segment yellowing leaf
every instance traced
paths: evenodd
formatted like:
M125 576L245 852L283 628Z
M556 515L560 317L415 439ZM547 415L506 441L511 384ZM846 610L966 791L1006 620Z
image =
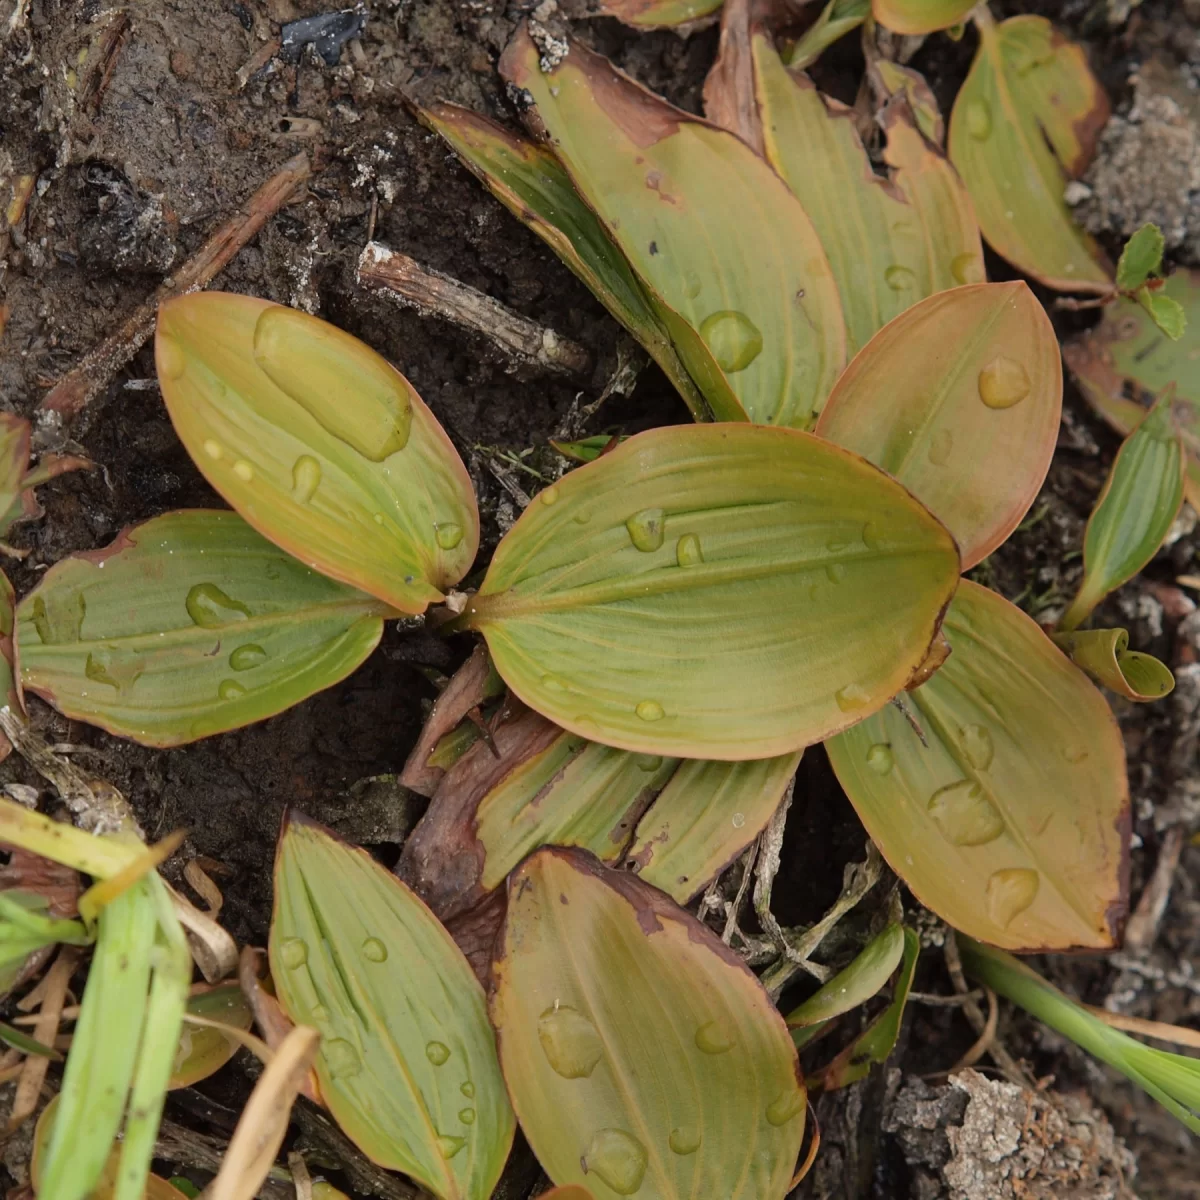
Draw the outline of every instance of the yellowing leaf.
M507 209L543 239L610 312L651 355L684 398L696 420L707 420L711 415L708 404L677 354L656 304L648 295L599 219L576 192L564 168L551 152L468 110L450 104L438 104L420 112L423 120L448 142L459 158ZM737 406L729 415L739 417Z
M533 97L538 121L581 196L596 213L641 280L663 303L660 313L680 355L718 419L736 419L742 410L753 422L806 426L843 366L845 350L836 286L819 240L803 208L774 173L740 139L678 110L616 71L609 62L574 42L554 70L542 73L537 48L525 30L509 45L500 66L507 80Z
M926 34L950 28L964 21L976 5L977 0L872 0L872 12L875 20L894 32L909 35Z
M1108 265L1095 241L1077 226L1062 197L1069 177L1082 173L1091 156L1095 137L1110 115L1106 95L1088 67L1082 48L1065 40L1043 16L1017 16L996 26L990 20L980 23L980 48L953 107L949 137L950 157L968 187L985 240L1016 267L1050 287L1060 290L1106 293L1112 286Z
M720 7L722 0L598 0L597 11L605 15L612 16L631 26L638 28L655 28L681 25L707 16Z
M500 945L492 1007L505 1077L524 1132L544 1169L556 1185L582 1184L600 1200L636 1195L641 1200L750 1196L760 1200L782 1200L788 1189L804 1131L805 1094L787 1027L758 981L706 927L641 880L602 867L579 850L542 849L524 863L510 881L508 914Z
M1179 270L1167 279L1158 293L1181 304L1190 321L1183 337L1178 343L1168 338L1137 303L1122 299L1107 307L1100 325L1063 345L1064 358L1089 402L1119 432L1128 436L1145 416L1145 407L1171 383L1177 387L1172 416L1187 449L1186 495L1194 507L1200 507L1200 271Z
M1059 622L1062 631L1072 631L1085 621L1104 596L1136 575L1158 551L1178 513L1184 497L1184 447L1172 415L1174 388L1170 386L1120 448L1084 534L1084 576L1077 595Z
M177 745L266 718L339 681L356 668L379 643L386 604L318 574L266 541L233 512L196 510L168 514L127 530L106 550L76 555L57 564L17 609L17 635L22 683L68 715L153 746Z
M514 1120L501 1079L482 989L450 936L414 894L361 850L349 847L316 825L294 817L284 825L277 853L270 958L276 989L290 1019L320 1030L321 1042L315 1065L322 1097L343 1130L374 1163L409 1175L442 1200L488 1200L500 1175L514 1134Z
M920 901L956 928L983 940L1014 950L1112 947L1127 911L1129 800L1122 740L1104 698L1025 614L989 590L964 580L943 625L953 652L935 676L905 699L928 744L923 746L904 714L891 706L827 744L833 766L873 841Z
M925 657L957 580L958 554L948 533L895 482L856 456L806 433L741 424L663 428L641 434L542 492L498 547L480 591L469 602L461 624L484 632L496 669L523 701L572 733L644 753L731 760L772 757L798 749L860 720L905 686Z
M958 541L965 567L973 566L1008 538L1029 508L1046 474L1056 442L1061 413L1062 377L1057 338L1044 310L1024 282L974 285L939 293L913 307L882 329L846 369L822 413L816 433L863 455L903 483L944 522Z
M917 301L939 290L984 279L982 248L971 204L960 178L941 153L918 133L903 99L886 108L888 177L876 175L859 137L851 109L821 96L805 74L788 72L765 33L750 33L750 54L742 56L740 78L731 70L711 78L705 102L724 111L745 105L715 95L714 80L751 96L761 128L763 152L811 217L837 281L846 327L848 352L856 353L882 326Z
M1134 701L1149 701L1163 698L1174 689L1174 679L1170 670L1152 655L1128 650L1129 636L1125 629L1102 629L1077 631L1054 635L1054 641L1076 664L1102 685Z
M178 297L162 305L157 324L156 360L165 403L181 440L205 477L254 528L319 572L378 596L402 612L419 613L461 579L472 564L478 544L478 515L469 475L445 433L406 379L380 356L353 337L307 314L247 296L207 292Z

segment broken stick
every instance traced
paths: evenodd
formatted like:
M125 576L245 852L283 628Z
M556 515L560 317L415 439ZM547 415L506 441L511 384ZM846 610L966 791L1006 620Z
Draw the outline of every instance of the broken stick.
M582 346L518 314L491 297L451 277L421 265L407 255L391 250L377 242L369 242L359 257L356 277L360 285L387 295L424 315L435 315L481 335L492 341L507 356L558 374L585 376L590 370L590 355Z
M307 155L299 153L259 188L244 206L208 239L199 251L134 311L119 329L89 353L51 389L42 402L42 409L69 418L77 414L139 350L153 331L158 305L171 297L204 288L258 232L312 175Z

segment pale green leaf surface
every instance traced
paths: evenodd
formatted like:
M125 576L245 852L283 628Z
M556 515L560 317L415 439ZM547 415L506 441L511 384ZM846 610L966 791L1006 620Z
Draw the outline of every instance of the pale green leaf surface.
M863 455L903 483L944 522L958 541L965 569L976 564L1007 539L1034 501L1049 466L1058 435L1062 403L1062 372L1057 338L1047 315L1028 287L1019 282L975 285L942 292L917 304L881 330L844 371L818 422L816 433Z
M1141 287L1151 275L1159 272L1163 259L1165 240L1161 230L1155 224L1147 223L1140 227L1129 239L1123 249L1117 266L1116 285L1121 291L1133 291Z
M1173 421L1173 388L1168 388L1122 445L1086 529L1083 548L1084 576L1078 593L1059 623L1062 630L1070 631L1082 624L1105 596L1128 581L1148 563L1160 547L1180 509L1184 495L1185 459L1183 441Z
M402 612L420 613L463 577L473 562L478 544L478 512L469 476L449 438L407 380L367 345L313 316L251 297L205 291L168 300L160 309L156 337L156 362L164 400L181 441L212 486L258 531L318 571L381 598Z
M987 23L980 27L980 48L954 103L949 132L949 154L970 192L982 233L995 250L1023 272L1057 290L1105 293L1112 287L1109 269L1096 242L1077 226L1062 197L1069 177L1082 171L1090 158L1094 137L1108 118L1109 104L1080 47L1065 40L1044 17L1019 15L997 26Z
M293 1021L318 1028L322 1038L315 1065L323 1099L345 1133L376 1164L408 1174L442 1200L488 1200L500 1175L514 1134L514 1121L500 1074L483 992L460 950L419 898L363 851L348 846L323 829L293 816L285 825L277 852L270 957L273 978L286 1012Z
M1129 802L1123 743L1104 697L1025 614L989 590L964 580L942 626L953 651L938 673L905 698L929 745L923 746L903 713L891 706L827 743L832 764L874 843L920 901L957 929L1012 950L1112 947L1127 909Z
M553 1183L585 1185L598 1200L635 1195L641 1200L752 1196L760 1200L782 1200L788 1188L804 1132L805 1095L788 1029L755 976L704 926L661 893L633 876L604 868L579 850L543 849L524 862L510 881L508 913L496 965L492 1009L505 1076L526 1137Z
M1149 701L1163 698L1173 690L1175 681L1170 670L1152 655L1128 650L1129 636L1125 629L1082 630L1054 635L1054 642L1082 669L1104 686L1134 701Z
M176 745L266 718L341 680L358 666L379 642L386 604L318 574L266 541L233 512L197 510L168 514L127 530L106 550L76 555L57 564L17 609L17 632L22 683L68 715L150 745Z
M799 749L860 720L905 686L924 659L957 580L958 554L948 533L896 483L855 455L802 432L741 424L668 427L640 434L541 493L499 545L481 589L469 602L461 624L483 631L498 672L526 703L573 733L640 752L726 760L771 757Z
M739 138L673 107L618 72L606 60L576 43L551 73L540 71L538 50L525 30L511 43L500 65L507 80L530 93L551 145L584 200L595 211L640 278L666 306L660 314L681 357L719 420L737 418L729 394L752 421L803 427L810 422L844 363L845 349L836 285L816 232L800 204L774 172Z
M643 879L671 895L679 904L687 903L742 852L767 825L796 773L801 751L773 758L740 762L718 762L694 759L683 760L639 823L627 857Z
M1187 327L1187 318L1185 310L1175 299L1156 290L1142 289L1138 292L1138 301L1150 315L1159 329L1169 338L1174 341L1180 341Z
M1170 276L1156 293L1180 304L1188 321L1183 337L1177 343L1166 336L1137 302L1123 299L1107 307L1101 324L1063 345L1064 357L1090 404L1121 433L1128 436L1144 417L1146 406L1170 384L1177 385L1173 416L1188 452L1186 491L1190 502L1200 508L1200 271L1180 270ZM1126 396L1126 387L1131 389L1135 399Z
M649 297L601 222L575 190L565 170L551 152L466 109L445 103L421 111L421 118L448 143L460 159L502 204L546 243L655 360L682 395L696 420L710 418L708 403L675 350L655 303Z
M964 21L976 4L978 0L872 0L872 14L878 22L894 32L909 35L921 35L948 29Z

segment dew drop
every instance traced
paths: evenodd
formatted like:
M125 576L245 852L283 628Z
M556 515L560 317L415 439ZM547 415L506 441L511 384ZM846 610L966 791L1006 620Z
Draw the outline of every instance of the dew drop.
M448 1160L454 1157L463 1147L466 1143L466 1139L462 1137L449 1135L437 1136L436 1143L438 1150L442 1157Z
M984 794L980 785L969 780L961 780L936 790L929 800L927 810L943 834L952 844L962 846L978 846L994 840L1005 830L1004 821L995 807Z
M846 572L845 564L839 562L826 565L826 574L831 583L838 584L845 578Z
M867 766L875 773L882 776L889 774L894 764L894 756L891 747L885 743L878 743L873 745L867 750L866 760Z
M218 687L218 696L222 701L231 702L244 697L247 693L247 689L237 681L232 679L222 680Z
M214 461L220 460L223 455L223 449L219 443L213 439L207 439L203 444L203 448L206 455Z
M872 521L868 521L863 527L861 535L861 539L866 547L873 550L879 548L880 543L878 526L876 522Z
M835 692L835 700L839 709L845 712L854 712L866 706L870 700L870 696L866 689L860 685L851 683Z
M258 666L265 662L269 656L263 647L257 644L250 643L235 648L230 655L229 662L230 667L236 671L245 671Z
M949 460L953 447L953 435L947 428L935 431L929 442L927 450L928 461L935 465L943 465Z
M144 671L144 660L139 656L121 650L115 647L100 647L87 655L84 672L87 678L114 688L118 693L122 693L134 684Z
M558 502L560 495L557 486L552 485L540 491L538 498L543 505L547 507L552 507Z
M301 938L289 937L282 942L280 949L280 958L286 968L293 969L299 968L307 962L308 952L306 943Z
M706 317L699 327L700 335L711 351L717 363L724 371L733 373L745 369L758 357L763 347L762 333L744 313L734 310L720 310Z
M1031 388L1030 379L1023 365L1015 360L1004 356L997 356L981 369L978 379L978 389L980 397L984 404L993 409L1004 409L1014 406L1029 395Z
M950 266L951 274L958 283L964 285L984 282L985 274L983 267L978 255L971 253L964 253L953 257Z
M325 1022L329 1020L330 1014L329 1010L325 1005L318 1004L312 1009L311 1014L313 1020L319 1022Z
M702 1135L698 1129L680 1127L672 1130L668 1139L669 1148L677 1155L686 1156L694 1153L702 1145Z
M736 830L745 826L745 814L740 812L735 812L731 817L731 824Z
M647 1165L647 1154L643 1144L622 1129L600 1129L592 1138L581 1162L585 1173L593 1173L613 1191L622 1196L633 1195L640 1188Z
M640 754L635 756L635 764L642 772L653 772L658 770L662 766L663 760L662 756L645 754Z
M1030 868L1006 868L994 872L987 881L986 893L989 916L1002 927L1006 927L1033 903L1039 888L1040 881L1037 872Z
M362 951L365 958L369 961L379 963L386 961L388 957L388 950L385 944L378 938L370 937L363 942Z
M249 462L243 459L237 459L233 466L233 471L236 476L244 482L251 482L254 477L254 468Z
M361 1056L351 1043L344 1039L336 1038L323 1043L321 1049L330 1073L335 1077L346 1077L358 1074L362 1068Z
M702 281L699 275L694 272L690 272L685 276L684 287L686 296L690 299L696 298L700 293L702 289Z
M891 265L885 271L885 281L890 289L898 292L911 290L916 284L916 277L913 271L906 267L899 265Z
M227 624L249 618L250 612L247 606L235 600L213 583L201 583L192 586L185 600L185 606L191 620L200 628L219 628Z
M567 684L560 677L550 674L542 675L542 685L547 691L555 693L565 693L568 689Z
M384 523L385 519L383 512L377 512L373 514L373 522L381 527Z
M700 541L698 536L694 534L686 534L678 540L676 551L677 562L680 567L686 567L701 564L704 560Z
M654 700L643 700L636 705L635 712L640 719L646 722L655 722L663 718L665 714L662 705Z
M296 459L292 471L292 495L299 503L309 503L320 485L322 473L319 462L313 456L303 455Z
M966 125L968 133L973 139L981 141L986 139L990 134L992 127L992 118L990 106L986 100L979 99L969 102L966 107L965 114Z
M373 462L381 462L407 445L412 418L412 405L405 380L379 356L349 335L304 313L280 306L270 306L259 317L254 330L253 349L256 362L272 382L313 417L328 432Z
M696 1047L706 1054L714 1056L723 1054L730 1050L735 1043L734 1039L717 1021L710 1021L698 1027L694 1035L694 1040Z
M971 724L962 729L962 746L968 760L977 770L986 770L990 765L994 756L994 746L990 732L985 726L978 724Z
M806 1109L805 1095L797 1088L792 1088L782 1093L771 1102L766 1111L766 1117L769 1124L776 1127L783 1126L800 1114Z
M184 352L175 338L160 331L156 338L155 348L157 369L162 377L171 380L178 379L183 375L186 365Z
M663 544L665 533L665 523L664 510L660 508L642 510L629 518L625 523L632 543L640 552L651 552L658 550Z
M571 1006L559 1005L545 1010L538 1019L538 1036L545 1056L552 1069L564 1079L588 1078L604 1053L599 1033L588 1018Z
M830 552L839 553L847 548L848 542L838 538L832 538L826 542L826 547Z
M438 546L445 550L451 550L460 544L463 538L463 529L458 523L446 522L435 526L435 536Z
M86 601L82 592L75 592L64 598L56 597L54 593L50 593L49 600L41 595L34 595L32 607L32 620L40 641L46 645L76 643L81 639L82 624L86 614Z
M434 1066L440 1066L447 1062L451 1055L451 1052L445 1044L437 1041L430 1041L425 1048L425 1052L428 1059Z
M476 1112L474 1108L470 1107L465 1107L458 1112L458 1117L461 1123L468 1126L474 1124L476 1117Z
M473 1098L475 1095L475 1086L470 1080L463 1082L460 1086L460 1091L466 1098Z

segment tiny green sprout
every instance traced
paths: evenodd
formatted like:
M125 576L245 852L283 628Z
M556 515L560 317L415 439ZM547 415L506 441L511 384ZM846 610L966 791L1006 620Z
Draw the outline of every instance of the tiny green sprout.
M1178 301L1160 291L1163 283L1161 275L1165 242L1162 232L1155 224L1147 223L1134 233L1124 247L1118 265L1116 279L1116 291L1121 295L1136 301L1145 309L1160 330L1175 342L1182 337L1187 325L1186 313Z

